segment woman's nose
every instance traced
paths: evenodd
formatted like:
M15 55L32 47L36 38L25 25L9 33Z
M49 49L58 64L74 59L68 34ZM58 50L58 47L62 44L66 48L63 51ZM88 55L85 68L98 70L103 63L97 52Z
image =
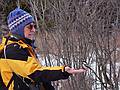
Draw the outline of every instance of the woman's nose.
M30 30L33 32L37 31L35 30L37 29L33 26L34 27Z

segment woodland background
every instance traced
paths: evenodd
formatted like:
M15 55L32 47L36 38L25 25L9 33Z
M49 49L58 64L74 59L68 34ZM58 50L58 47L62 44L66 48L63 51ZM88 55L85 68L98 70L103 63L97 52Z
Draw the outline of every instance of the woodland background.
M20 6L20 7L28 12L30 12L35 18L35 22L37 26L36 39L36 45L38 48L38 55L39 53L41 59L45 62L46 66L63 65L68 65L75 68L80 68L84 66L82 65L88 65L86 66L90 69L85 73L79 74L71 76L68 80L63 80L65 81L60 80L52 83L55 86L56 90L120 90L120 0L0 0L0 37L1 37L7 34L9 30L8 31L7 25L6 18L8 14L11 10L15 9L16 6Z

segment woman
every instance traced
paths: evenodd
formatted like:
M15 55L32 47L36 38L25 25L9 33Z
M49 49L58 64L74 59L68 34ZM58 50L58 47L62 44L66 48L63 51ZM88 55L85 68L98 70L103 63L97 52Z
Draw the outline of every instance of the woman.
M16 9L10 12L7 19L8 23L8 26L10 30L11 34L10 36L5 38L2 40L2 44L5 46L0 54L0 79L2 86L2 90L30 90L31 88L34 90L54 90L54 88L51 84L51 81L54 81L62 79L67 79L71 74L84 72L86 71L85 69L81 69L77 70L71 68L67 66L62 66L48 67L44 67L38 63L36 55L34 51L35 47L34 45L35 29L34 18L27 12L19 8L16 8Z

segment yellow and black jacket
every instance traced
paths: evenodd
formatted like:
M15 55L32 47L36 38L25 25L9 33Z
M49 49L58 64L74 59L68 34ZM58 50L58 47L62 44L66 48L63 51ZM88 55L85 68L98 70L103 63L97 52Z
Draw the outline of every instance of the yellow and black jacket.
M64 72L64 66L47 67L41 66L37 60L36 56L32 47L32 41L28 39L17 39L12 36L13 37L6 38L8 39L4 38L3 37L2 44L4 47L4 48L0 53L0 88L3 88L0 90L30 90L30 88L29 86L34 83L35 84L40 84L42 82L45 89L46 90L53 90L55 89L51 86L51 82L49 81L53 81L62 79L66 79L68 78L70 74L66 72ZM42 88L41 90L43 90ZM2 46L1 47L2 49Z

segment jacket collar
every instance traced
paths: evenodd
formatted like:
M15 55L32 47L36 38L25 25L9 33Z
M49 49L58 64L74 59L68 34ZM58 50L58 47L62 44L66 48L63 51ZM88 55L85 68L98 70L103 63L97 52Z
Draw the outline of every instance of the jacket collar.
M8 39L12 41L17 41L21 40L25 43L33 47L33 48L37 48L36 47L34 44L35 40L31 40L27 38L23 38L18 35L14 34L11 35L6 38L10 38Z

